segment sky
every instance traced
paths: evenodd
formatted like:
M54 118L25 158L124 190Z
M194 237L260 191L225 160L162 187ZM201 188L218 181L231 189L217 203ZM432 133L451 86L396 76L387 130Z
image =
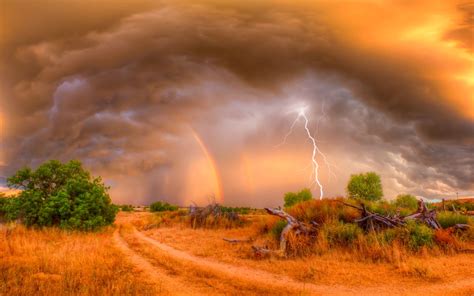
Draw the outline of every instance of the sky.
M301 118L294 124L292 134L287 133L303 107L310 130L328 163L318 154L319 174L325 197L344 196L350 174L373 171L381 175L385 198L392 199L399 193L408 193L432 199L474 196L474 5L464 1L294 1L198 0L194 1L102 0L49 0L27 1L1 0L0 5L0 183L22 166L35 167L49 159L78 159L96 176L101 176L110 189L112 200L119 203L145 204L159 199L183 205L204 204L213 200L227 205L263 207L281 204L283 193L310 186L316 199L320 193L311 174L312 145Z

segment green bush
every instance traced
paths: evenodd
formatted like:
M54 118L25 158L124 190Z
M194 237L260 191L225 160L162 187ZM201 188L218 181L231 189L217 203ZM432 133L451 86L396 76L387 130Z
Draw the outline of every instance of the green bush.
M278 220L276 224L270 229L270 233L273 238L277 240L279 240L282 232L283 230L287 225L287 221L283 220Z
M58 161L52 160L41 165L35 170L28 168L21 169L13 176L8 179L8 187L22 190L16 199L10 203L7 215L9 219L19 218L28 226L57 226L68 229L93 230L113 223L118 209L113 205L107 192L108 188L103 183L100 178L92 178L89 173L84 169L79 161L71 161L64 164Z
M429 247L433 246L434 238L434 231L426 225L414 222L415 221L410 221L407 225L406 229L405 229L408 235L408 239L406 236L405 239L406 243L408 244L409 248L415 251L419 250L423 246Z
M157 201L157 202L152 203L150 206L150 211L153 212L174 211L178 210L178 206L172 205L166 202Z
M383 230L375 235L378 237L377 238L379 242L385 245L389 245L391 244L397 239L398 235L399 229L391 228L390 228Z
M349 223L345 223L339 222L337 223L329 224L325 229L328 241L331 245L346 246L352 245L352 244L359 236L364 234L362 230L357 224Z
M220 206L222 212L227 213L235 213L245 215L250 213L251 209L250 207L232 207Z
M415 211L418 207L418 201L416 197L412 195L408 194L400 194L402 195L398 195L395 201L393 202L395 206L396 206L403 209L407 209Z
M287 208L291 207L301 202L311 200L312 198L312 194L310 190L311 189L306 188L297 193L293 192L289 192L285 194L284 199L284 207Z
M357 199L368 200L373 201L380 200L383 196L383 191L380 176L374 172L368 172L364 173L352 175L347 186L349 197Z
M132 205L128 205L127 204L123 205L118 205L118 206L121 211L128 212L132 212L134 211L134 207Z
M4 196L0 197L0 218L9 221L16 219L18 217L20 208L19 201L20 200L16 197L2 197Z
M437 215L437 219L441 226L441 227L446 228L454 226L456 224L468 224L469 220L468 216L452 212L446 212L439 212Z

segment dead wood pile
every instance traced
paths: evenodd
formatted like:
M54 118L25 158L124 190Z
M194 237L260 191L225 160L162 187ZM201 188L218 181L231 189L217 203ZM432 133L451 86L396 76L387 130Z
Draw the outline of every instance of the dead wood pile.
M213 218L213 221L217 221L220 218L226 219L232 222L236 222L240 220L240 216L234 212L223 211L223 207L216 203L212 203L205 207L198 207L192 204L189 208L189 215L193 228L199 227L206 226L209 218Z
M418 209L413 213L407 216L400 216L399 212L395 215L391 216L390 215L384 216L377 213L373 213L367 210L364 204L361 204L361 207L345 203L342 204L358 209L361 213L362 218L354 220L354 222L358 223L360 227L367 231L378 231L382 229L403 226L410 220L414 220L425 224L431 228L436 230L442 228L436 218L436 209L428 210L423 200L418 200Z
M436 218L436 209L428 210L423 200L419 200L418 203L418 208L416 212L405 217L404 218L405 221L410 220L416 220L425 224L434 229L441 229L441 227L439 223Z
M287 221L287 225L285 227L282 231L280 237L279 245L279 249L282 254L287 255L288 253L288 238L291 232L296 236L300 235L304 235L309 236L315 238L317 233L317 229L318 223L313 221L308 224L298 220L284 211L280 208L273 209L269 208L264 208L269 214L277 216Z

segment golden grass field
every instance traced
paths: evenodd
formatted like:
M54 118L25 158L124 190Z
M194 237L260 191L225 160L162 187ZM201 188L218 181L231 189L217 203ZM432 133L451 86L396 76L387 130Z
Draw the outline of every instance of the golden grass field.
M389 260L377 260L355 256L354 252L336 249L300 258L287 259L274 256L268 259L257 260L252 256L251 245L266 243L258 234L258 225L264 217L250 217L254 222L243 227L231 229L192 229L181 223L163 223L158 227L146 227L154 223L156 216L150 213L119 213L115 225L98 233L67 232L55 229L36 230L17 225L0 225L0 295L356 295L474 295L474 254L430 251L412 255L393 249ZM224 241L223 237L241 239L255 238L255 241L232 244Z

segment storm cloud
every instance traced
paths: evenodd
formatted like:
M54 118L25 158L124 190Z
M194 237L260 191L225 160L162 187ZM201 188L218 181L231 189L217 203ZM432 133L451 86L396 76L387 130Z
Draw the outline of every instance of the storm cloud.
M410 4L359 2L340 4L322 2L262 1L258 4L244 1L197 1L123 2L43 1L42 5L23 2L6 1L2 26L1 83L2 151L3 175L10 174L23 165L35 166L47 159L79 159L96 174L100 174L112 187L112 198L121 202L143 203L158 198L184 203L211 195L217 185L208 165L217 167L225 201L231 204L269 205L280 201L282 192L307 185L308 172L304 168L310 153L304 134L296 131L288 145L275 149L296 116L289 111L297 105L308 105L314 130L319 120L318 136L322 147L335 167L336 178L322 170L329 195L344 194L344 185L351 173L374 169L382 174L387 198L404 191L428 197L472 195L474 191L474 105L472 75L473 52L468 37L473 25L465 16L473 9L462 3L447 5L426 3ZM193 138L193 133L201 139L215 163L203 162L203 150ZM441 15L441 19L432 19L430 15Z

